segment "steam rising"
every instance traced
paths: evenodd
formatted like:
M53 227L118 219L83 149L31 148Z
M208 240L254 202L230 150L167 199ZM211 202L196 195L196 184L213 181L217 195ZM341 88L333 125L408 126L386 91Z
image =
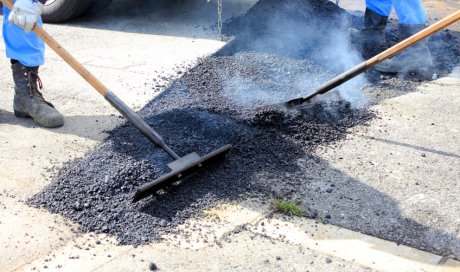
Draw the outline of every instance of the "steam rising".
M332 73L331 78L341 73L350 69L356 65L364 61L359 53L352 48L349 34L343 28L332 30L329 38L329 42L326 42L324 47L322 47L318 56L322 63L329 67ZM336 89L340 94L341 98L351 102L352 105L356 107L364 107L367 103L366 99L362 93L361 90L367 82L367 81L363 75L359 75L337 87Z
M277 103L301 96L305 95L306 86L313 88L318 87L323 81L327 80L325 69L308 60L291 59L270 53L240 52L233 58L235 68L225 71L224 80L224 94L233 101L240 105L249 106L255 104L259 106L263 106Z
M321 0L296 0L286 1L260 0L245 16L230 23L230 31L234 30L236 55L239 59L241 67L236 67L244 73L227 72L223 76L226 80L224 94L235 103L242 105L257 103L261 106L273 104L308 95L323 83L363 61L359 53L352 48L348 31L349 26L346 12L330 2ZM361 107L366 105L366 100L360 90L366 83L365 77L361 75L336 88L333 92L339 92L342 98L351 102L354 107ZM328 95L320 99L330 99L338 95Z

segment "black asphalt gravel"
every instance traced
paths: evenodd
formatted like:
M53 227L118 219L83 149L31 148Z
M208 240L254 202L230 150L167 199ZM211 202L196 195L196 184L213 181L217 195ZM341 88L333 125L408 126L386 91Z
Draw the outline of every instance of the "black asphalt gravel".
M323 110L321 105L306 113L288 112L276 108L264 107L259 109L243 106L228 98L225 80L228 71L237 72L241 76L254 77L253 70L246 67L246 62L275 61L281 59L254 53L243 54L239 57L217 57L206 59L173 84L161 97L153 101L141 111L141 115L165 138L172 148L182 155L195 151L202 155L227 144L235 145L224 162L206 169L187 179L180 185L149 199L136 204L131 204L131 196L138 186L158 178L160 174L167 172L166 164L171 161L166 153L152 145L130 123L113 130L108 140L87 156L67 164L48 188L36 196L31 202L68 217L79 223L83 231L93 231L114 234L122 244L140 244L156 239L165 231L169 231L189 217L200 213L203 209L212 207L219 201L237 199L246 194L253 196L289 195L295 188L291 186L281 187L279 192L272 188L273 182L284 182L286 174L301 175L285 183L298 182L304 173L297 165L296 160L311 155L316 146L345 138L347 128L368 121L372 115L365 110L351 110L347 103L337 102L337 110ZM264 80L262 76L256 85L263 86Z
M374 113L341 100L330 100L307 111L287 111L270 105L302 94L334 75L335 69L312 54L319 44L327 44L327 30L334 26L343 30L358 20L328 1L316 0L312 1L296 0L284 1L262 0L244 16L227 24L227 32L236 35L236 39L215 55L205 59L186 73L140 111L141 116L163 136L175 151L182 155L195 151L202 155L227 144L235 146L224 161L201 171L177 185L158 192L154 197L132 204L131 198L136 188L168 172L166 164L171 161L165 152L151 144L131 124L125 124L112 131L108 139L85 157L72 161L62 168L48 187L30 200L30 204L58 213L78 223L84 232L107 233L116 237L121 244L140 245L159 239L163 233L177 231L176 226L195 216L199 216L203 210L223 202L255 197L265 201L273 197L299 198L311 216L327 222L445 255L451 254L450 246L442 242L454 239L444 232L432 230L437 244L420 235L427 227L405 218L391 198L348 177L314 155L315 148L322 145L332 145L337 141L346 137L348 128L366 124L374 117ZM367 88L383 92L388 84L399 84L405 87L401 93L413 90L419 83L391 77L384 78ZM275 24L299 31L298 25L316 26L316 30L300 37L286 33L280 39L280 33L268 27ZM436 59L439 70L446 74L451 64L445 64L446 59ZM438 39L449 44L455 38L441 33ZM264 14L270 14L273 20L262 20ZM455 46L450 45L449 50L459 55ZM378 103L380 95L375 95L371 102ZM199 231L190 226L189 231ZM263 25L252 24L255 20Z

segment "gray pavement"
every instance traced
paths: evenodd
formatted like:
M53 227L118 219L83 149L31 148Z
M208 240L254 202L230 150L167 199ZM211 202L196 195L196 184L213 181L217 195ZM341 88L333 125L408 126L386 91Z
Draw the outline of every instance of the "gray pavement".
M124 121L118 114L52 52L47 50L47 63L41 70L45 96L66 115L66 127L54 130L38 128L29 120L17 120L12 113L12 84L8 60L0 59L0 80L2 88L0 102L0 245L0 265L3 271L145 271L152 260L164 271L359 271L364 270L391 271L459 271L460 265L454 258L460 254L460 201L460 178L459 99L460 73L425 84L416 91L386 100L374 107L379 117L368 126L354 129L346 140L318 151L322 167L312 170L313 174L328 175L337 181L360 183L361 190L344 192L345 196L360 197L369 209L360 213L364 218L349 218L346 214L332 226L310 220L278 216L271 218L269 207L255 203L231 203L207 212L209 218L189 219L195 224L210 225L216 240L206 243L183 237L167 236L164 241L140 247L118 246L111 236L77 233L75 224L46 211L30 208L23 202L49 183L52 170L76 157L82 156L107 137L106 132ZM131 9L134 1L118 0L111 8L100 15L61 25L46 25L47 30L115 92L132 107L139 109L200 58L218 50L225 44L215 39L215 2L193 1L160 7L158 3L139 1L137 9ZM415 225L420 227L413 233L407 233L405 243L414 245L427 244L426 248L451 249L451 254L440 256L372 236L386 228L402 229ZM227 1L225 17L229 18L243 12L256 1ZM331 210L340 210L331 199L314 199L314 195L308 194L311 198L303 204L329 206ZM366 235L348 229L350 220L368 222ZM451 3L439 6L435 1L424 1L440 14L451 11ZM407 218L408 225L396 225L392 218ZM388 213L384 216L375 217L375 207ZM308 192L314 184L309 183L301 192ZM317 169L332 169L325 174ZM1 43L0 51L5 52Z

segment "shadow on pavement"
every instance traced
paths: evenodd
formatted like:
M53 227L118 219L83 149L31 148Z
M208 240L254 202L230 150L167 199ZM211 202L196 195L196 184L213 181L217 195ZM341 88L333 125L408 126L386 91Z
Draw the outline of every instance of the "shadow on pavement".
M0 124L5 124L15 126L19 126L27 128L34 128L43 129L58 134L68 134L96 141L103 141L107 136L107 132L115 127L118 123L122 122L121 118L113 115L92 115L88 116L84 115L77 115L65 116L65 125L60 128L55 128L51 129L38 126L31 118L18 118L14 116L13 112L11 112L0 109Z
M159 113L154 118L156 125L161 128L160 132L176 150L183 154L194 151L202 153L214 148L225 142L233 144L234 148L223 163L203 170L180 184L146 202L141 209L143 213L168 223L198 215L200 208L209 208L208 204L258 197L260 202L270 202L274 197L297 198L303 203L303 207L321 221L388 240L445 256L455 255L458 259L460 251L460 240L452 234L434 226L428 226L405 217L402 213L397 202L392 197L369 186L331 166L329 162L310 155L294 141L289 140L282 132L278 134L261 131L256 142L250 138L245 138L244 129L237 131L225 131L226 123L220 128L211 125L200 116L204 112L189 110L176 110L172 112ZM138 161L147 161L166 162L161 150L152 148L151 153L139 152L138 148L133 147L126 155L131 156ZM142 139L116 138L111 141L133 141L139 143ZM119 152L124 152L121 143L114 142L114 146L121 146ZM126 135L126 132L116 132L117 135ZM200 231L191 226L189 231ZM179 122L182 126L178 128L174 126ZM185 141L183 137L193 136ZM231 120L237 123L241 120Z
M130 0L115 0L106 10L70 21L63 24L70 26L109 30L116 32L138 33L154 35L175 36L204 39L218 39L217 22L217 1L208 1L194 0L190 1L178 0L171 1L169 0L138 0L134 1ZM225 2L224 19L239 14L254 4L256 0L232 0Z

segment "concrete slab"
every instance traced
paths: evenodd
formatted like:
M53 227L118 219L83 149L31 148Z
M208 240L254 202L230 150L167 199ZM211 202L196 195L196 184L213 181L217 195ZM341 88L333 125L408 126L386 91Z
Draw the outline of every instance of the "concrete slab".
M130 246L117 246L114 240L103 235L86 234L21 268L26 271L32 270L43 271L146 271L150 262L154 262L162 271L194 271L198 270L217 271L332 271L327 269L345 271L457 271L460 266L458 261L453 260L345 229L321 223L311 219L293 218L281 215L262 213L255 217L250 215L257 215L252 210L236 205L224 205L206 213L221 216L222 222L226 222L227 232L221 232L215 240L194 243L194 237L167 239L163 242L134 248ZM200 221L204 223L210 222L205 218ZM222 230L223 226L212 228ZM184 244L177 244L180 240ZM237 219L237 215L243 215Z
M296 245L273 241L250 232L243 232L232 236L232 241L223 243L221 247L209 247L196 250L186 250L163 244L155 244L126 251L114 251L107 248L106 252L102 253L103 246L98 246L98 252L94 255L94 248L87 251L73 247L69 247L58 253L53 253L57 257L50 257L37 261L23 268L24 270L45 271L148 271L150 263L154 262L160 271L198 271L202 270L209 271L327 271L336 270L359 271L372 271L372 270L353 263L313 251L302 248Z
M381 271L456 271L460 266L458 261L450 260L446 260L442 257L391 242L376 238L360 233L329 225L325 225L312 220L301 220L303 219L287 220L279 216L271 219L264 219L251 229L254 232L264 236L290 243L299 245L305 249L323 253L348 261Z
M45 211L33 209L29 207L8 193L0 193L0 240L2 244L1 251L0 265L3 271L9 271L20 267L29 261L40 258L47 253L57 249L64 245L77 236L72 230L73 225L56 215L52 215ZM1 180L2 184L6 181Z

